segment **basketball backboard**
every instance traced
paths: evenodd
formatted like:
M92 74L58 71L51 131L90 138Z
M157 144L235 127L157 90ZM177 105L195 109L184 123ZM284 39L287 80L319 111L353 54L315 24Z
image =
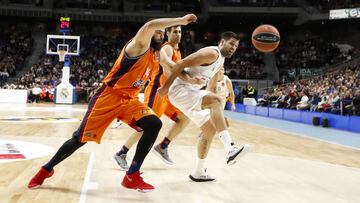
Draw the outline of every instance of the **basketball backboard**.
M80 54L80 36L60 35L47 35L46 48L46 54L51 55L59 55L59 51L65 51L67 56L68 55L74 55L76 56Z

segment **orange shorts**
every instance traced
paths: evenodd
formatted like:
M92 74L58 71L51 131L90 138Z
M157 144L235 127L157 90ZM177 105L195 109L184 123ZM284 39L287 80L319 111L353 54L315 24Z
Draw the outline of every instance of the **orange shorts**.
M128 95L117 92L111 88L103 85L96 93L91 99L88 106L88 109L76 134L81 142L94 141L100 143L103 134L106 129L111 122L116 118L118 118L131 127L139 131L142 129L140 127L136 126L136 122L142 118L149 115L154 115L153 111L146 105L142 103L136 98L129 97Z
M144 97L144 103L150 107L155 113L158 117L160 117L164 114L169 118L177 123L177 119L178 115L182 115L183 113L170 102L168 96L160 97L157 91L150 91L145 90Z

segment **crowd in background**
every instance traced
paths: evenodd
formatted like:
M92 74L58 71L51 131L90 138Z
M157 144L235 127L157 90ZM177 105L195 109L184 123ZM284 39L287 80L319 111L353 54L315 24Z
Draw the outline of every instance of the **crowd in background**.
M344 69L331 72L308 79L276 86L268 90L264 95L263 101L258 102L260 106L291 109L309 111L326 112L335 114L350 115L356 115L360 116L360 64L354 66L350 66Z
M87 102L93 91L96 89L113 65L122 48L129 37L125 35L120 35L109 38L104 37L82 36L80 57L71 57L70 82L75 88L79 102ZM46 101L50 101L53 99L54 89L61 81L63 62L59 62L58 56L51 56L43 55L40 59L38 63L32 65L30 68L25 74L18 77L14 84L5 84L2 88L21 89L27 89L29 92L31 102L36 102L40 100ZM41 95L41 97L35 96L34 95Z
M17 71L21 69L24 65L26 57L30 55L33 42L30 32L25 32L17 30L15 26L12 26L8 29L0 32L0 87L8 81L9 77L13 77L16 75Z
M226 73L230 79L266 79L266 74L264 71L264 65L263 54L255 50L250 43L245 41L241 41L238 48L231 59L225 61Z
M347 45L342 45L327 41L320 37L316 37L304 36L304 39L298 40L285 40L281 42L281 46L276 50L277 59L276 63L281 75L286 77L286 81L297 79L295 78L298 74L300 69L307 69L314 70L311 72L314 72L321 67L328 67L334 64L346 61L351 60L354 55L358 54L358 50L355 49ZM293 70L293 74L288 74L292 72L288 70Z
M329 112L339 114L357 114L355 110L358 95L356 91L360 89L359 79L360 75L359 65L305 79L279 85L269 89L265 92L263 99L259 100L259 105L268 107ZM24 65L26 57L31 55L32 38L29 32L17 32L14 27L8 31L3 32L0 44L0 87L7 89L28 89L30 102L53 101L55 88L61 81L63 62L58 62L58 56L42 56L38 63L32 65L24 74L17 76L17 80L10 84L6 83L7 78L16 75L16 71ZM81 37L81 44L80 57L71 57L70 82L75 88L77 94L78 102L87 102L113 65L122 48L131 37L128 31L124 31L110 37L86 35ZM306 67L311 68L323 67L349 60L357 52L351 48L343 50L338 45L313 37L302 42L294 40L283 41L281 46L276 52L277 65L280 70L285 69ZM265 79L263 54L255 50L249 42L241 41L233 57L225 61L226 73L231 79ZM180 47L184 57L196 51L193 31L184 31ZM239 86L234 83L234 90L237 102L241 102L242 98L248 96L249 92L254 92L251 86ZM216 44L218 37L205 32L203 46ZM250 96L257 99L257 94Z

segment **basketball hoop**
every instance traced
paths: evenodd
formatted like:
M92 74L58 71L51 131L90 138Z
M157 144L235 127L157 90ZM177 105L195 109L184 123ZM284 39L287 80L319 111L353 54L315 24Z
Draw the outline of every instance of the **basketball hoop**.
M58 50L57 52L59 56L59 61L62 62L64 61L65 57L65 56L67 53L67 51L63 50Z

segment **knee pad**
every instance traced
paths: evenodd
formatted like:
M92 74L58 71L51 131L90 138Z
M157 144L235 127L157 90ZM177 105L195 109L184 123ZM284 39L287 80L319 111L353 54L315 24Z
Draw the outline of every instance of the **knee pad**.
M153 115L149 115L149 116L144 117L137 121L137 125L143 129L143 131L148 131L152 132L157 133L159 132L162 126L162 122L157 116Z

